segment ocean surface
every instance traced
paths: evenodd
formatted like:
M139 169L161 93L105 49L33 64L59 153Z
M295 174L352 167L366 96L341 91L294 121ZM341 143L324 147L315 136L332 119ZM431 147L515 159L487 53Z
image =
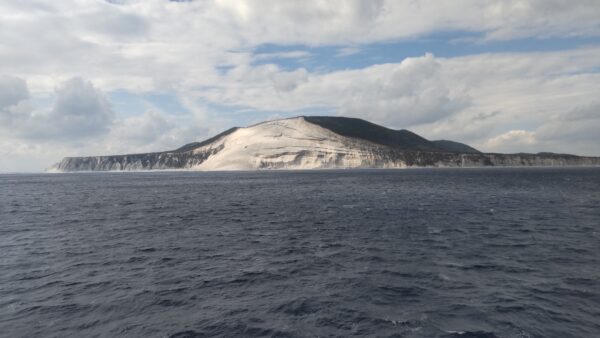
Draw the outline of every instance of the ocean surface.
M600 169L522 169L455 169L229 172L172 172L0 175L0 337L9 337L371 337L600 337Z

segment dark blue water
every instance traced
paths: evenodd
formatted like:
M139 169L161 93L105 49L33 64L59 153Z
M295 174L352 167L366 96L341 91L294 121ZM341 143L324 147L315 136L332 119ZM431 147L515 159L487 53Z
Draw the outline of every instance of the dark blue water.
M258 337L310 337L359 336L425 337L600 337L600 169L521 169L425 170L225 173L123 173L39 175L0 175L0 337Z

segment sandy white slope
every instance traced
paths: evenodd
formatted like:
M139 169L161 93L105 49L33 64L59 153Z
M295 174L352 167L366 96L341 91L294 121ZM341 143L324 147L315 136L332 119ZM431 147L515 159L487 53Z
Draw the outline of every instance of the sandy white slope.
M354 168L371 166L376 159L374 153L380 147L367 141L359 141L341 136L317 125L308 122L302 117L293 118L266 122L240 129L206 146L196 149L195 152L203 152L211 149L222 148L221 150L193 169L202 170L251 170L263 168L294 169L339 168ZM386 163L384 167L402 167L403 163Z
M244 128L233 129L199 144L190 144L174 151L135 154L81 157L65 157L51 169L62 172L82 171L180 170L237 170L282 169L359 168L401 168L409 166L420 167L471 167L494 166L600 166L600 157L583 157L547 153L537 154L498 154L422 151L415 150L401 151L392 147L373 143L357 137L346 137L308 121L303 117L265 122Z

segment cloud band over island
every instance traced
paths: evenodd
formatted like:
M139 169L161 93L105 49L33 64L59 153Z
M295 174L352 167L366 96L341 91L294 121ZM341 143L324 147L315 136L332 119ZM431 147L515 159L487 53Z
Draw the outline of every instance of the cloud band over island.
M363 118L395 129L408 128L430 139L445 137L468 143L485 152L551 151L600 156L600 20L600 4L596 1L161 1L76 1L44 2L11 0L0 3L0 141L1 171L40 171L61 157L109 153L127 153L166 150L189 142L198 141L234 125L245 125L267 119L306 115L334 115Z

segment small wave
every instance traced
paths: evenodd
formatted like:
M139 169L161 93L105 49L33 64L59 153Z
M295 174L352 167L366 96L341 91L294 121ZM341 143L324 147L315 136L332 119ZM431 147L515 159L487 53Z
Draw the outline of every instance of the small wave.
M320 304L314 300L303 298L298 298L285 303L270 311L278 313L280 312L295 316L301 316L315 313L322 309L325 304Z
M439 337L442 338L498 338L498 336L492 332L480 331L448 331L448 334Z
M169 338L202 338L207 337L209 336L203 333L191 330L185 330L187 331L183 331L175 333L169 336Z

